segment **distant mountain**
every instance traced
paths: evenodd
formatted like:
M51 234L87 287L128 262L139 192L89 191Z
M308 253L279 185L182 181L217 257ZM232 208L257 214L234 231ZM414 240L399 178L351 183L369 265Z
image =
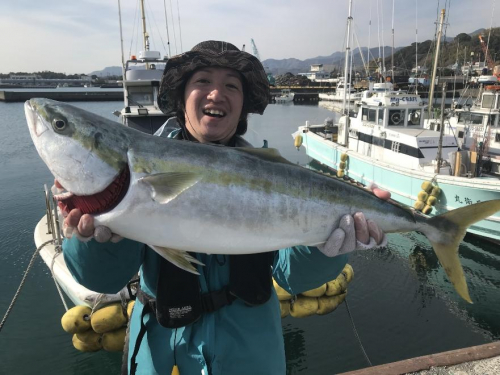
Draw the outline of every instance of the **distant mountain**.
M309 72L312 64L323 64L324 70L329 71L337 70L338 71L343 69L345 54L344 52L335 52L328 56L318 56L314 58L310 58L305 60L300 60L293 58L279 60L273 59L267 59L262 62L266 69L275 75L280 75L289 72L295 74ZM359 49L357 48L353 50L353 66L363 66L363 60ZM369 54L370 60L378 59L379 55L379 47L375 48L371 48ZM383 50L383 56L390 56L393 48L385 46ZM361 52L366 63L368 47L362 47ZM396 51L402 47L400 47L395 49Z
M99 77L103 77L104 78L108 76L121 76L122 74L122 68L119 66L110 66L112 67L107 67L102 70L98 71L94 71L90 73L89 72L89 76L95 75Z

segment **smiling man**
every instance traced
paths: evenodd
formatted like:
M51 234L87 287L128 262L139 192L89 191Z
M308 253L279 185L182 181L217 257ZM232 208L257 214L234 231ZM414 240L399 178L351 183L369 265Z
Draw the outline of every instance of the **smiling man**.
M65 260L77 281L95 291L108 293L120 290L140 268L141 278L133 313L130 321L128 355L124 356L130 374L168 374L173 367L182 374L277 374L286 374L286 366L279 303L272 281L272 277L290 293L295 294L317 287L337 277L347 262L346 254L354 250L372 248L385 241L385 236L372 221L368 223L362 214L346 215L337 223L331 223L335 229L325 244L319 247L295 246L265 253L234 255L191 253L203 266L197 266L198 275L177 267L162 258L146 245L126 238L115 244L110 232L105 239L96 234L92 217L74 208L65 219L65 232L78 234L63 243ZM244 152L249 153L251 145L242 138L247 129L248 113L262 114L269 101L269 86L263 66L257 58L226 42L206 41L195 46L191 51L169 58L163 75L158 100L162 112L175 115L155 135L191 142L214 143L230 147L248 147ZM200 208L196 214L207 220L214 219ZM180 128L172 132L167 131L172 122ZM266 158L273 158L276 154L262 150ZM184 228L187 236L197 228ZM81 241L81 236L94 237L87 242ZM238 215L248 214L241 209Z

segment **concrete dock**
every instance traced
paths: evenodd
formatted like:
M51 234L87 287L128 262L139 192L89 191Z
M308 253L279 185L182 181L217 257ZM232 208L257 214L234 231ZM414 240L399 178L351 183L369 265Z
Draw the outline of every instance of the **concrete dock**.
M339 375L398 375L402 374L415 375L496 375L500 374L500 340L492 343L444 352L381 365L343 373Z
M123 89L111 90L93 90L85 91L81 90L77 91L70 91L54 89L55 90L24 90L20 91L14 90L4 90L0 91L0 101L9 102L23 102L32 98L41 97L61 101L124 101Z

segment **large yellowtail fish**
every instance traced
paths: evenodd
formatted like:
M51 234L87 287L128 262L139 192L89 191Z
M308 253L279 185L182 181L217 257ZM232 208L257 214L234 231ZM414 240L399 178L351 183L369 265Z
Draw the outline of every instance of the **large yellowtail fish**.
M324 243L343 215L361 211L386 233L418 231L426 235L459 295L471 302L458 254L458 247L470 225L500 210L500 200L479 203L430 218L393 202L380 200L367 190L290 163L272 149L235 148L166 139L145 134L70 105L46 99L30 99L24 106L32 139L39 154L54 176L68 191L56 197L65 211L77 208L94 216L96 225L108 226L115 234L148 244L161 255L182 268L195 272L188 251L216 254L244 254L270 251L296 245L316 245Z

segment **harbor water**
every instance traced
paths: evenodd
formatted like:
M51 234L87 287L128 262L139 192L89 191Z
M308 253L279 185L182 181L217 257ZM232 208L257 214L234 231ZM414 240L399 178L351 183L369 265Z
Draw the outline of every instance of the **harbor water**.
M458 298L426 240L421 234L390 234L388 246L383 249L355 253L349 258L356 274L348 289L348 308L344 303L332 314L299 319L288 317L282 321L286 352L288 374L333 374L369 366L368 359L374 365L491 342L500 339L500 250L498 246L467 235L459 250L474 304L470 305ZM0 374L103 375L120 373L121 353L81 353L73 348L70 335L62 330L60 322L64 309L48 269L38 257L0 334ZM0 275L2 288L0 294L0 319L6 313L34 251L33 230L45 211L43 184L52 184L53 178L37 154L29 136L22 103L0 103ZM259 148L265 139L286 158L295 163L306 165L311 161L303 150L296 151L291 134L308 119L312 125L336 114L316 105L270 104L263 116L252 115L246 139ZM116 120L112 112L120 108L121 102L75 102L77 106ZM366 353L366 358L361 348L360 341Z

